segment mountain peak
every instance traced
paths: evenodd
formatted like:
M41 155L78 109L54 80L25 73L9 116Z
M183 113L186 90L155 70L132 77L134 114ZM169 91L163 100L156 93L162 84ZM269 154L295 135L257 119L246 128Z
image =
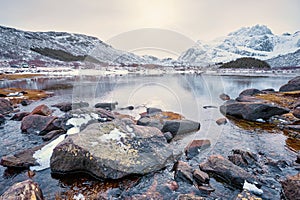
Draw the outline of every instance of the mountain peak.
M233 32L228 35L230 36L247 36L264 35L273 35L272 31L265 25L261 25L257 24L257 25L250 27L245 27L238 29L239 30Z

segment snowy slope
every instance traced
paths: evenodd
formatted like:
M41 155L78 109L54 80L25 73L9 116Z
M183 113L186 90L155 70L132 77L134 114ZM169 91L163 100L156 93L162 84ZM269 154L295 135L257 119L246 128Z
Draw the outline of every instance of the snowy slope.
M70 56L73 57L79 56L81 59L88 55L104 63L111 64L152 64L171 65L177 61L171 60L161 60L154 57L146 57L148 56L141 57L131 53L115 49L111 46L103 42L97 38L80 34L74 34L63 32L35 32L23 31L11 28L0 26L0 60L11 61L21 60L25 61L36 60L40 60L46 62L56 62L64 64L64 60L55 59L40 53L40 51L59 50L60 52L66 53Z
M228 34L227 36L216 39L206 44L203 42L199 41L192 47L186 51L182 53L178 60L189 63L192 65L207 66L207 65L222 62L227 62L242 57L253 57L264 60L268 60L272 58L278 57L280 55L290 54L296 52L300 47L300 31L293 34L274 35L271 30L267 27L263 25L258 25L251 27L245 27L238 30L234 32ZM289 60L285 60L287 61L282 66L290 65Z

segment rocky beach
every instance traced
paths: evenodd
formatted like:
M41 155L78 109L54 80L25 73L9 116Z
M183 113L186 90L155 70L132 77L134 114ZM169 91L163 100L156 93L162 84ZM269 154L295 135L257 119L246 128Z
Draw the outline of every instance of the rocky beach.
M1 145L3 149L0 163L3 177L0 181L0 200L14 199L21 195L23 199L195 199L299 199L300 139L300 77L286 78L276 88L248 88L246 83L235 98L235 93L227 94L226 84L233 81L224 77L223 92L211 88L203 89L196 81L205 79L208 84L215 77L196 75L191 75L186 79L179 79L185 76L169 76L132 77L128 79L122 76L112 78L112 82L120 82L119 86L112 89L116 93L113 100L103 87L99 96L106 96L106 100L93 96L92 100L73 98L78 96L75 79L63 79L64 84L50 82L38 90L31 88L17 89L13 87L17 82L13 80L8 81L11 87L0 89ZM183 106L180 110L173 105L174 110L170 110L169 105L153 103L139 104L129 104L117 98L119 93L126 99L120 89L132 85L132 80L136 80L135 86L139 86L141 82L165 79L169 82L180 80L189 84L182 87L194 90L194 98L182 100L185 95L180 96L181 103L196 102L184 106L191 109L187 112ZM201 96L196 92L208 90L212 100L195 100ZM104 86L111 79L98 78L96 85ZM146 95L148 85L145 85L141 94ZM81 81L80 88L85 87L86 81ZM153 86L148 91L160 91ZM48 80L42 75L43 83ZM193 84L185 80L195 80ZM35 81L40 78L30 77ZM181 95L179 88L176 95ZM27 76L21 78L29 81ZM168 91L175 89L169 86ZM70 84L73 87L63 87ZM15 148L11 147L15 141ZM260 80L253 78L254 82ZM61 99L62 94L67 95Z

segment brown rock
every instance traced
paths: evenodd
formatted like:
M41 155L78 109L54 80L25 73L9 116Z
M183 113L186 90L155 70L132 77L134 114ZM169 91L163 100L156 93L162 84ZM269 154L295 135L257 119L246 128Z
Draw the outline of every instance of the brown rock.
M32 134L43 135L48 132L54 130L54 127L52 123L57 117L53 116L49 116L33 115L29 115L25 117L24 117L22 121L21 128L22 132Z
M292 113L295 117L300 119L300 107L298 107L294 109L293 113Z
M204 191L208 193L214 192L215 190L215 189L208 185L202 185L198 186L198 189L202 191Z
M20 113L17 113L10 119L16 121L21 121L22 119L30 114L30 112L18 112Z
M230 96L224 93L223 93L219 95L219 98L224 101L230 100Z
M225 125L227 123L227 119L225 118L221 118L217 120L216 119L216 123L219 125Z
M34 166L38 164L33 156L33 155L36 151L40 149L45 145L48 143L46 143L44 144L39 146L24 150L13 155L9 155L5 156L2 157L0 163L2 166L16 168L29 168L30 166Z
M6 114L11 112L12 110L13 112L13 107L11 102L9 100L2 98L0 98L0 114Z
M0 196L0 200L43 200L44 198L41 190L38 184L34 182L31 180L25 180L25 181L17 183L12 186Z
M238 194L234 200L261 200L263 199L256 196L245 190L244 190L239 194Z
M238 97L237 96L236 101L241 102L264 102L264 100L257 98L253 96L249 96L243 95Z
M43 104L38 106L31 112L32 115L36 114L39 115L48 116L52 114L52 111L47 105Z
M216 176L229 184L238 188L243 188L243 185L246 179L249 183L257 180L250 174L246 171L240 167L234 164L220 155L213 155L209 157L207 161L200 164L199 166L201 170L208 173L214 175L212 176Z
M190 159L195 156L199 154L200 151L205 149L209 147L210 147L211 144L209 140L194 140L188 144L186 148L185 146L185 150L184 150L186 155L188 159Z
M287 198L285 199L294 200L299 199L300 195L300 173L296 174L297 175L287 177L287 179L281 182L283 190L284 196Z
M175 173L175 180L178 182L182 181L185 182L192 184L193 184L193 170L191 166L190 167L188 163L182 161L178 161L175 165L174 167Z
M193 173L193 177L196 182L200 185L202 185L204 183L208 183L209 181L209 175L206 173L198 169L196 169Z
M58 136L63 134L67 132L66 131L61 129L59 130L54 130L49 132L41 138L45 141L48 141L58 137Z

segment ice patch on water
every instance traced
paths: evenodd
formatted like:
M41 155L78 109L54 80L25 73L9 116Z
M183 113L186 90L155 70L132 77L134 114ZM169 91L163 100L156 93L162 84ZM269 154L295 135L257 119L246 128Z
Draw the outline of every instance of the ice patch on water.
M261 195L263 194L263 190L262 190L258 188L253 184L249 183L245 180L243 187L243 189L245 189L249 191L249 192L253 192L254 194Z
M53 150L60 142L64 140L65 136L65 134L60 136L59 137L48 144L46 145L42 148L34 153L33 156L40 165L38 166L34 166L30 167L30 170L40 171L50 167L50 160Z
M52 155L54 149L59 143L63 141L66 136L66 135L70 135L75 134L80 132L80 127L84 124L88 123L89 121L94 119L98 119L98 115L94 113L90 113L92 114L83 114L79 115L75 114L73 116L74 118L69 119L66 124L68 125L72 125L75 127L70 128L67 132L66 134L60 136L39 150L34 153L33 156L39 164L39 166L34 166L30 167L31 170L40 171L46 169L50 167L50 159Z

